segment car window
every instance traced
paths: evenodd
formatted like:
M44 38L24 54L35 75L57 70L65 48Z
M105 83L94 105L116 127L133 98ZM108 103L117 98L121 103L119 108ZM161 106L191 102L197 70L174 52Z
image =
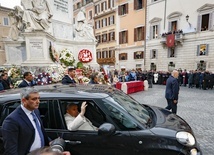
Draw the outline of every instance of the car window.
M106 122L106 119L103 113L99 108L94 101L88 100L87 101L86 100L87 104L85 115L86 118L89 119L93 126L98 127L105 122ZM81 106L82 102L85 102L82 100L59 100L60 105L62 110L62 114L66 114L66 108L68 104L72 103L77 104L79 112L81 111Z
M142 105L135 100L131 97L123 93L118 92L111 95L111 97L106 98L103 100L107 100L113 104L114 104L121 107L122 108L126 111L141 123L147 123L150 118L148 110Z
M110 114L110 116L114 122L120 129L124 131L133 130L139 130L139 128L136 123L135 123L132 121L134 120L129 117L119 109L118 109L112 104L108 102L104 102L105 107L109 110Z
M66 129L65 123L63 117L64 119L61 107L58 101L58 100L50 100L46 103L44 103L40 102L40 105L39 110L41 106L42 107L47 108L47 112L44 117L43 122L45 128L56 129Z
M3 106L1 113L0 125L2 125L3 122L6 117L11 113L21 104L20 100L16 100L18 101L10 102L8 103Z

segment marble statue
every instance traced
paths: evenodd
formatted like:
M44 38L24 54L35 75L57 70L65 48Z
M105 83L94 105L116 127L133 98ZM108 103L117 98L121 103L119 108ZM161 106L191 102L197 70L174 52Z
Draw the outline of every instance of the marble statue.
M11 11L8 15L10 20L11 26L10 30L9 31L9 38L10 38L15 41L18 40L20 32L22 32L24 30L25 26L25 25L22 20L23 12L23 11L19 6L15 6L13 11Z
M24 23L26 23L26 31L39 30L48 30L49 27L51 22L52 15L50 7L47 1L45 0L21 0L21 5L22 5L24 10L23 19Z
M84 7L83 9L82 7L77 15L77 19L76 17L77 24L75 29L76 31L76 37L77 41L79 39L83 40L84 38L85 40L89 39L94 40L92 41L97 42L96 38L95 38L93 29L92 25L88 24L86 18L85 11Z

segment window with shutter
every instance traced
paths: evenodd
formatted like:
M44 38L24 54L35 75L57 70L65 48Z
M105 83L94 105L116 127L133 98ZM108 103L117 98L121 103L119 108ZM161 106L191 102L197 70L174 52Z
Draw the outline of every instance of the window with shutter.
M134 28L134 40L136 43L137 39L137 28Z
M119 60L127 60L127 53L122 53L120 54L119 55Z
M118 15L122 15L121 11L122 13L121 9L122 10L120 5L119 7L118 5Z
M134 0L134 10L138 10L143 8L143 0Z
M202 14L201 21L201 31L205 31L209 30L209 26L210 14L204 14L203 16Z
M4 26L8 26L9 24L9 19L6 17L4 17L3 20L3 24Z
M124 43L128 43L128 31L125 31L126 39Z
M208 44L201 44L199 45L198 46L198 51L197 51L199 56L202 56L207 55L208 51Z
M138 52L134 52L134 59L143 59L143 51L136 51Z
M128 3L122 5L121 6L120 4L118 14L121 15L129 14L128 13Z
M125 14L128 14L128 3L126 3L125 6L126 11Z
M125 31L120 32L120 44L128 43L128 31L127 30Z
M101 11L103 11L103 3L101 3Z
M151 59L156 59L157 57L157 50L156 49L152 49L151 52Z
M158 29L158 25L153 25L152 28L152 33L151 31L152 35L152 39L154 39L158 38L158 32L159 34Z
M111 8L111 0L108 0L108 8Z
M143 25L142 30L142 40L145 40L145 29Z
M175 56L175 48L168 48L168 58L174 58Z
M119 44L122 44L122 32L119 32Z

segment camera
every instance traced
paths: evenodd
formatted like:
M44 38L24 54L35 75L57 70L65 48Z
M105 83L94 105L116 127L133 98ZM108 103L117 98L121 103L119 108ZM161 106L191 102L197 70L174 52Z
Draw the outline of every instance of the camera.
M65 143L64 139L60 138L56 138L58 139L53 140L51 144L50 145L50 146L52 150L53 151L62 153L64 151L65 147Z

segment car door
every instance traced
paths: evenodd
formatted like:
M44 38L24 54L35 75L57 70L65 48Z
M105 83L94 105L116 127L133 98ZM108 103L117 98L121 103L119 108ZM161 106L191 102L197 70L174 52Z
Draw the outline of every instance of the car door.
M90 131L84 130L70 131L65 128L63 130L63 126L66 126L65 123L63 116L65 113L65 105L63 105L63 104L65 100L63 99L61 100L54 100L52 104L50 104L49 109L50 115L50 119L55 121L54 122L58 121L59 122L55 124L55 123L50 124L49 128L46 128L48 135L51 139L54 139L59 137L63 138L66 142L66 146L65 150L70 151L72 155L84 155L89 154L98 155L102 154L103 155L131 155L132 149L129 132L127 131L116 131L113 135L109 136L102 136L98 135L98 131ZM96 105L95 101L87 100L87 102L92 102ZM50 127L53 125L54 129ZM55 126L56 124L60 125L59 126ZM78 100L80 101L78 102L84 102L82 101ZM101 116L104 117L106 116Z
M16 101L7 102L3 104L1 104L0 111L1 109L0 114L0 155L3 155L4 149L3 143L2 132L2 124L5 118L14 110L20 105L20 100L14 100Z

